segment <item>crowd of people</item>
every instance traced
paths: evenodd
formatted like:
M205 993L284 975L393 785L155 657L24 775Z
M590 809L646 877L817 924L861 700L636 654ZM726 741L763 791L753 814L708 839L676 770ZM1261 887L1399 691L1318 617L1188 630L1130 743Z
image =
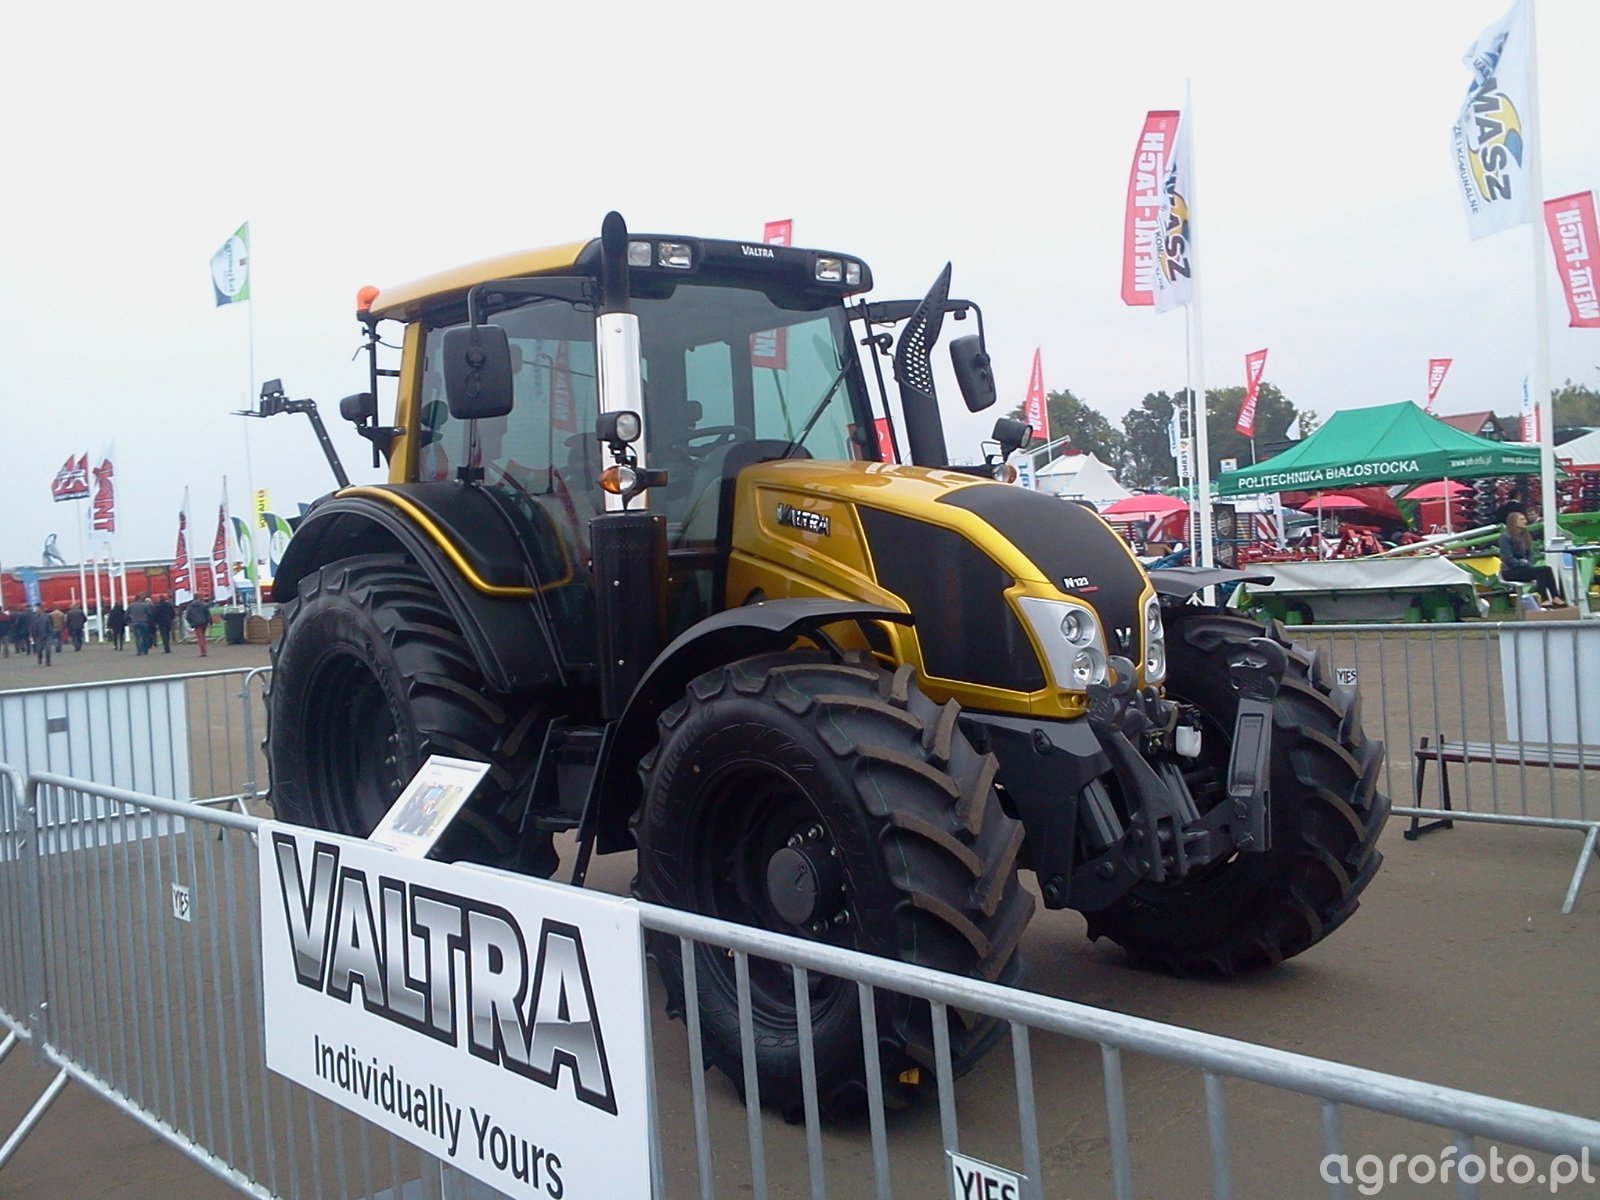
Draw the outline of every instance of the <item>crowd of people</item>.
M208 633L215 619L209 601L198 596L183 606L181 616L171 597L163 593L153 597L147 592L125 606L118 601L106 613L105 636L120 653L130 639L138 656L150 654L158 641L164 653L171 653L174 640L182 640L184 627L188 628L204 658L208 656ZM74 652L82 651L90 617L81 604L74 603L67 608L38 606L0 610L0 651L5 657L34 655L39 665L53 666L54 655L71 647Z

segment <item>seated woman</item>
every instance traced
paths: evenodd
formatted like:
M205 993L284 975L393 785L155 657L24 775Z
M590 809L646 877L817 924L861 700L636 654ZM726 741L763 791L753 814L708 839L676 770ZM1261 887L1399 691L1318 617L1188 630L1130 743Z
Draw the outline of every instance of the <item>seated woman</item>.
M1550 566L1533 566L1532 561L1532 542L1526 531L1528 522L1525 510L1520 505L1509 505L1501 512L1506 527L1499 540L1500 575L1503 580L1514 582L1532 581L1537 584L1543 608L1563 607L1564 602Z

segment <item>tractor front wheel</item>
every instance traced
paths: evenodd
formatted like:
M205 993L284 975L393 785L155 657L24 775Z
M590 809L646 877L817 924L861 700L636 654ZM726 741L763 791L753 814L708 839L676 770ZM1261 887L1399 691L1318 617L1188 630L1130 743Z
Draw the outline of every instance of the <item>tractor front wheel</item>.
M960 974L1013 983L1021 972L1018 944L1034 905L1015 874L1023 829L1002 811L993 784L994 760L976 752L957 727L957 706L936 704L916 689L909 667L890 673L864 657L840 663L819 654L786 653L743 660L701 675L659 720L660 743L641 765L645 795L634 825L639 847L635 893L644 900ZM930 1006L878 989L878 1062L865 1064L857 987L847 981L811 974L807 981L820 1110L829 1120L847 1116L865 1102L867 1070L880 1071L890 1092L934 1065ZM790 967L754 958L748 963L760 1099L793 1118L802 1111L798 1012ZM735 959L715 946L700 945L696 954L696 987L704 1044L711 1062L743 1086ZM949 1011L949 1028L955 1073L970 1065L1001 1030L996 1023ZM651 944L675 1014L686 1002L678 940L661 938Z
M1233 614L1197 609L1168 616L1168 695L1197 706L1203 725L1202 753L1183 773L1202 813L1224 802L1238 696L1229 685L1227 661L1252 638L1271 636L1285 647L1289 664L1274 703L1270 773L1270 850L1235 855L1181 880L1138 885L1113 906L1089 917L1090 937L1108 936L1138 960L1173 971L1224 974L1273 965L1311 947L1341 925L1353 912L1383 858L1376 845L1389 811L1389 800L1376 788L1384 748L1363 733L1355 689L1334 684L1321 657L1291 644L1275 621L1270 628Z

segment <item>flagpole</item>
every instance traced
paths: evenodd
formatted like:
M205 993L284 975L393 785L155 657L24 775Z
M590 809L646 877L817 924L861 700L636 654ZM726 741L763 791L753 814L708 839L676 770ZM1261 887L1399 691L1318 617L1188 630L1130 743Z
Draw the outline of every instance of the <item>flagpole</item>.
M79 582L79 603L82 607L87 605L87 578L85 570L85 551L84 536L85 512L82 507L83 497L76 502L79 506L75 523L77 528Z
M1568 545L1568 539L1558 525L1558 501L1555 478L1554 435L1554 405L1551 397L1547 300L1547 270L1543 211L1544 191L1542 180L1542 144L1544 133L1539 112L1538 50L1535 0L1528 0L1529 124L1535 134L1529 141L1529 185L1532 192L1530 211L1530 233L1534 262L1534 355L1532 367L1532 384L1540 448L1541 478L1541 506L1543 514L1543 540L1547 554L1552 544Z
M1191 399L1197 410L1196 449L1196 497L1199 513L1198 554L1191 558L1198 566L1209 567L1214 563L1212 502L1210 492L1209 436L1204 378L1204 356L1201 293L1201 273L1198 262L1199 233L1202 227L1198 219L1198 171L1194 152L1192 84L1186 78L1183 123L1184 153L1188 154L1189 186L1188 204L1190 227L1189 245L1191 301L1188 307L1192 333L1189 350L1192 359L1190 367Z

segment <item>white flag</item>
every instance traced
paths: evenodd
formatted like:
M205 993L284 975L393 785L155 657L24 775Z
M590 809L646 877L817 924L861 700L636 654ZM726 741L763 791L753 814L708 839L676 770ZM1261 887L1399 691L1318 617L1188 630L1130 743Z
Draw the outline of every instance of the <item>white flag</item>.
M1532 221L1533 201L1530 173L1530 145L1534 132L1528 123L1532 100L1530 82L1532 59L1528 0L1517 0L1503 19L1484 31L1462 59L1473 75L1462 108L1452 131L1453 157L1473 240Z
M1157 238L1157 268L1152 275L1154 303L1157 312L1165 312L1189 304L1192 294L1192 242L1194 231L1190 217L1190 198L1192 189L1190 131L1187 113L1180 114L1174 149L1167 162L1161 193L1160 222Z

